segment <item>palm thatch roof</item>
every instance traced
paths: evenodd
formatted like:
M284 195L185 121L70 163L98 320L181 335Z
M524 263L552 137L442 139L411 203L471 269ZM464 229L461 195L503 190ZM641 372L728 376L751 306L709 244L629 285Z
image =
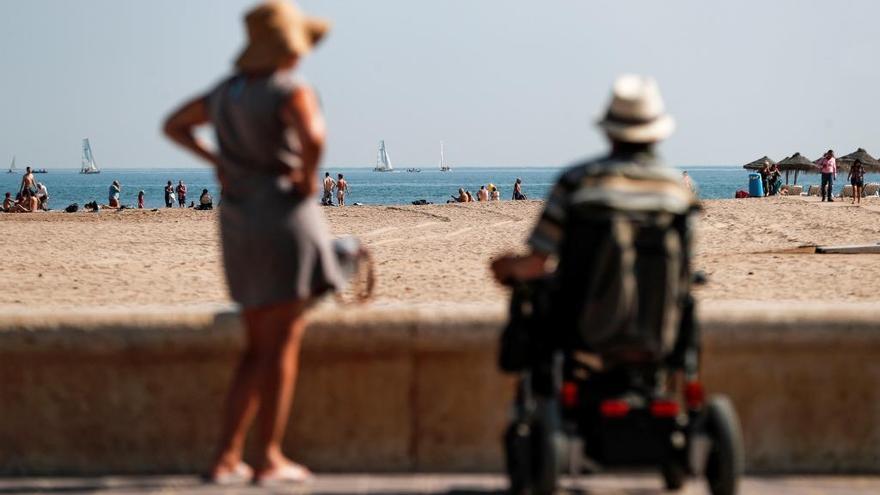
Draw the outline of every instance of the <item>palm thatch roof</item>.
M862 148L858 148L857 150L847 155L837 158L837 164L840 171L848 171L857 159L861 162L866 172L876 172L880 171L880 162L869 154L867 151Z
M798 152L776 163L781 171L794 171L818 173L818 167L812 162Z
M743 168L749 170L759 170L765 165L772 165L776 163L776 162L765 155L763 157L753 161L744 165L743 164Z

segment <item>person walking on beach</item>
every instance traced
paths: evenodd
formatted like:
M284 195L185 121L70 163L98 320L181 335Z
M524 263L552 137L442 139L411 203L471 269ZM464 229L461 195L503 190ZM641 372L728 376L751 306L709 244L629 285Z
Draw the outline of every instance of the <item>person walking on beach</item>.
M344 178L343 174L340 173L336 182L337 196L337 202L338 206L345 206L345 197L348 190L348 186L347 182Z
M181 179L176 188L177 197L179 208L186 208L186 200L187 188Z
M138 192L137 201L137 208L140 209L144 209L144 205L145 193L142 189Z
M865 170L862 162L857 158L851 167L848 175L853 191L853 196L852 203L860 203L861 196L863 191Z
M318 296L342 287L345 280L333 249L331 234L324 222L319 205L311 199L317 192L317 169L324 145L325 127L316 93L291 73L328 31L329 23L304 15L293 3L277 0L260 4L245 15L249 43L235 62L235 72L207 93L184 104L168 118L163 129L171 139L216 167L225 200L219 215L225 272L232 299L240 305L248 339L229 392L220 442L208 476L217 483L252 480L259 484L307 482L313 475L305 468L282 454L282 443L292 402L301 340L305 329L304 314ZM253 420L258 423L254 470L242 462L245 438ZM195 127L211 123L216 133L220 151L214 152L196 137Z
M526 196L522 192L522 182L521 178L516 178L513 188L513 193L512 200L525 200Z
M322 205L327 206L333 206L332 199L332 194L333 190L336 186L336 181L331 177L329 172L325 172L325 176L323 180L323 188Z
M164 196L165 204L166 208L172 208L173 206L174 192L174 188L171 181L169 180L166 185L164 189Z
M833 150L828 150L821 160L820 159L819 167L821 175L821 184L820 188L822 196L822 201L827 201L832 202L834 201L832 196L833 190L833 182L837 177L837 170L836 159Z
M121 190L121 184L116 180L114 180L109 188L108 193L108 206L111 208L120 208L120 202L119 202Z
M31 195L35 195L37 191L35 178L30 166L27 166L24 174L22 177L19 193L23 193L24 190L28 190Z

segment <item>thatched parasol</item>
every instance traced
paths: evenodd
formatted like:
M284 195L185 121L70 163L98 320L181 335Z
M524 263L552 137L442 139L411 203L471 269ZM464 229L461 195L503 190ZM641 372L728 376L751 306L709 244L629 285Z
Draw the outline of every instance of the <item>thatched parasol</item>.
M857 158L861 162L866 172L880 172L880 162L869 154L862 148L858 148L856 151L844 156L837 158L837 165L839 170L847 173Z
M797 151L795 154L778 162L777 164L780 170L786 172L786 184L788 181L788 172L793 171L795 172L794 184L796 185L799 172L810 173L818 173L818 167L812 162Z
M747 164L743 165L744 169L757 171L762 169L764 165L772 165L776 163L776 162L765 155L765 156Z

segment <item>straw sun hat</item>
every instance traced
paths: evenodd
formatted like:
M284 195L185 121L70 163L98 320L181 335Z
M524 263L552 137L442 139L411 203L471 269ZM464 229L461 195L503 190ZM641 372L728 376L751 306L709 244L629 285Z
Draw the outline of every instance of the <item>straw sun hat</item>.
M615 81L612 92L612 98L606 114L598 124L613 140L632 143L650 143L665 140L674 130L675 126L674 119L665 112L664 104L657 84L653 78L636 75L622 75Z
M249 11L245 17L248 39L248 44L235 62L237 69L255 71L275 69L292 56L305 56L329 32L330 24L327 20L307 16L293 4L286 0L268 0Z

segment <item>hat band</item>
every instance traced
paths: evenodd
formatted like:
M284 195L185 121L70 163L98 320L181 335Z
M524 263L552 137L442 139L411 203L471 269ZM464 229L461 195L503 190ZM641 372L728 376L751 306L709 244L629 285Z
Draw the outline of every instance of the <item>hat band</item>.
M648 118L628 117L622 117L610 111L606 114L605 119L607 121L611 121L622 124L627 125L642 125L649 124L657 120L663 116L659 115L652 117Z

